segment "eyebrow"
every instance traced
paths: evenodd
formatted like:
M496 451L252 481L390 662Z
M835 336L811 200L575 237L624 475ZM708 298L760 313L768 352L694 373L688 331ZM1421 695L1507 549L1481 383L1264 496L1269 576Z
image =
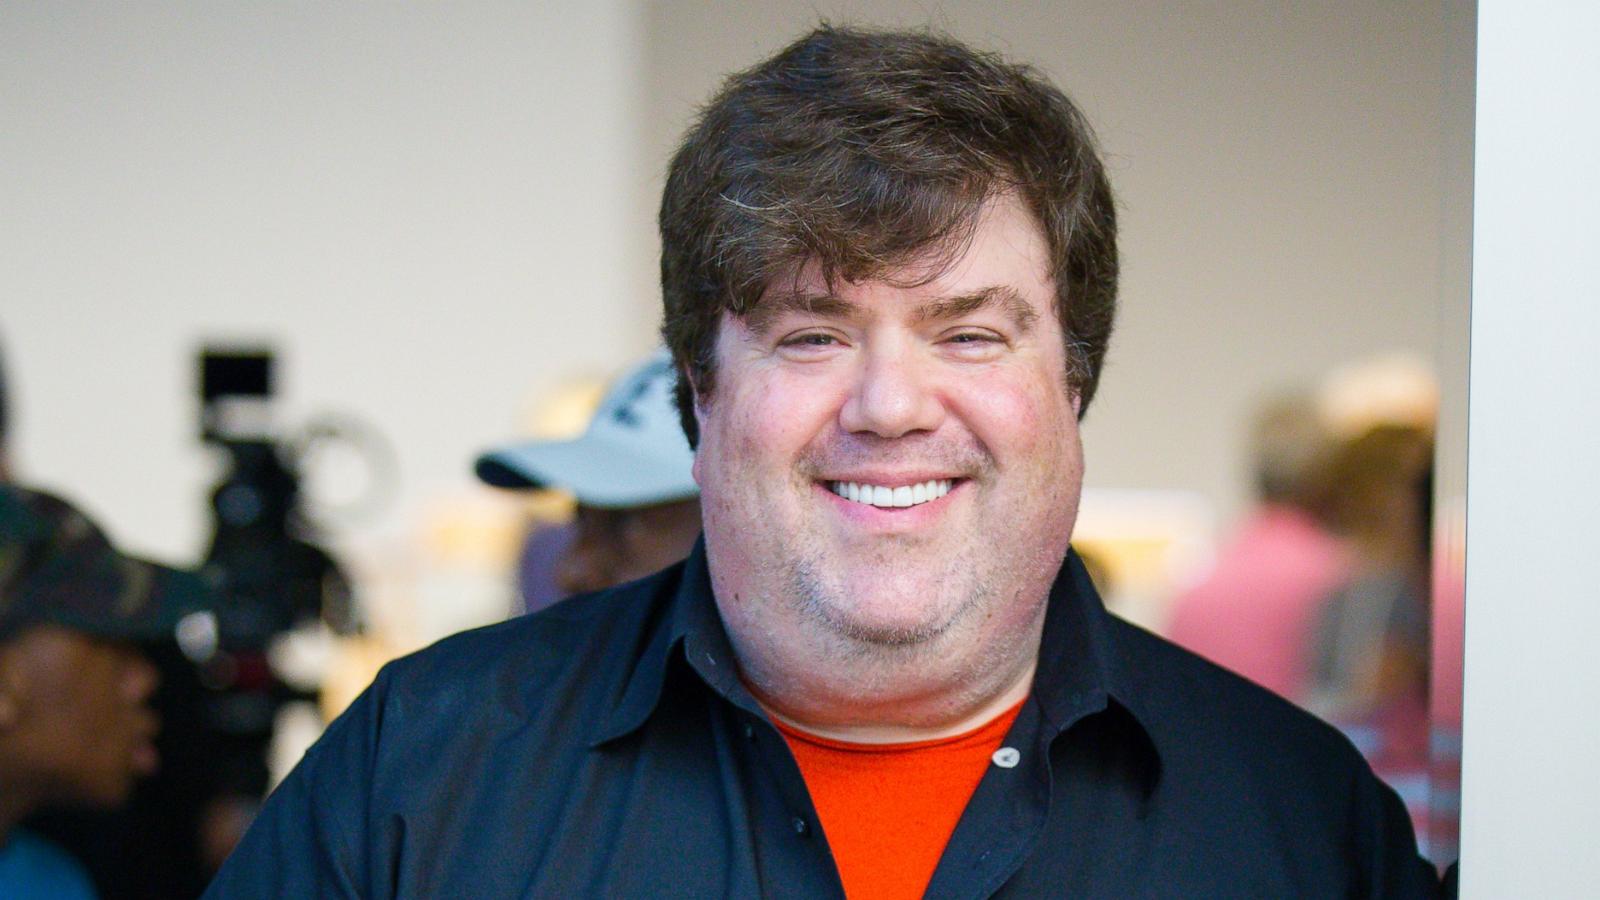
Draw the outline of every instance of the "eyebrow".
M1038 314L1026 300L1013 288L1004 285L986 287L970 293L930 301L920 306L914 313L914 321L918 323L957 318L990 307L999 307L1021 332L1029 332L1038 319ZM801 292L781 292L767 297L746 315L747 327L756 334L765 334L779 318L787 314L802 314L827 318L850 318L860 313L860 305L833 295Z
M745 315L746 326L756 335L765 335L777 320L788 314L801 314L829 318L850 318L860 311L859 305L830 294L821 294L793 291L784 291L767 296Z
M963 295L931 301L917 310L916 317L917 322L956 318L990 307L998 307L1010 318L1019 331L1026 332L1030 330L1039 317L1030 304L1013 288L1001 285L988 287Z

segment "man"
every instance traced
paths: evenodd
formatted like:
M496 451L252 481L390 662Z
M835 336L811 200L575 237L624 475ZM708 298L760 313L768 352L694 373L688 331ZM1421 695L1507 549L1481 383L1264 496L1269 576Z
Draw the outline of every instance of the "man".
M66 806L108 809L124 803L138 778L152 774L158 763L154 742L158 722L147 704L157 684L156 669L135 650L133 642L168 633L186 608L183 597L197 597L180 573L132 561L117 554L93 524L59 498L10 486L0 487L0 792L0 897L93 897L89 879L76 860L17 825L36 810Z
M536 602L540 593L567 595L598 590L649 575L686 557L700 534L699 491L692 474L693 454L678 423L673 400L676 373L669 355L661 351L628 371L611 385L582 436L570 441L530 441L486 453L475 463L478 477L492 486L519 489L555 487L570 492L578 503L570 534L535 534L528 543L519 580L531 612L549 604ZM528 572L529 552L543 549L552 536L557 545ZM554 591L530 590L530 583L552 579Z
M286 781L212 889L215 896L432 896L1413 896L1433 891L1399 804L1336 733L1275 696L1106 615L1068 545L1083 472L1077 421L1092 397L1111 322L1117 270L1112 197L1083 118L1062 94L1028 70L935 37L822 28L724 85L673 159L661 209L665 333L681 372L680 405L702 492L704 543L681 565L653 578L457 639L389 667Z

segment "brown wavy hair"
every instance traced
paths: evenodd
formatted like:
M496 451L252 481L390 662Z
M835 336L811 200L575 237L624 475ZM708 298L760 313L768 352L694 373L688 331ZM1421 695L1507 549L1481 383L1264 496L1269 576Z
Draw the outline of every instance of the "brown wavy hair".
M1057 291L1056 310L1066 338L1069 382L1086 409L1095 391L1114 318L1118 271L1114 201L1092 131L1076 105L1035 71L936 34L837 28L824 24L757 66L731 76L701 113L672 159L659 215L665 340L679 369L678 407L691 446L698 442L693 396L710 399L715 381L714 347L721 314L748 315L771 283L816 259L828 280L857 281L885 274L934 252L936 262L953 263L965 250L984 201L1004 193L1019 197L1043 228ZM940 275L938 264L923 281Z

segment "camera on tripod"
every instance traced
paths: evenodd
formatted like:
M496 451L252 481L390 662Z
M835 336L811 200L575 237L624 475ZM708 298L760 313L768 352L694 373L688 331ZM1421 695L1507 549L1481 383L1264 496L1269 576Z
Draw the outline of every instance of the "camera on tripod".
M207 349L201 353L201 438L227 451L229 470L211 494L214 530L202 571L227 601L217 612L219 640L225 650L261 652L276 636L310 620L320 619L336 632L349 634L358 628L349 584L332 558L311 540L312 534L302 504L298 454L275 437L272 410L276 379L272 351Z
M207 634L198 642L200 653L185 651L195 662L208 693L206 727L217 749L212 758L230 792L255 797L268 785L268 757L280 711L288 704L316 699L316 681L282 670L273 653L289 636L311 631L349 635L361 630L351 585L334 558L320 547L302 489L302 467L317 446L336 441L361 444L362 430L353 424L340 426L333 420L307 427L289 439L279 437L274 414L276 362L271 349L206 347L199 354L201 440L226 452L226 470L210 494L213 531L200 572L218 596ZM380 443L365 434L369 451ZM368 452L369 460L381 460L384 454Z

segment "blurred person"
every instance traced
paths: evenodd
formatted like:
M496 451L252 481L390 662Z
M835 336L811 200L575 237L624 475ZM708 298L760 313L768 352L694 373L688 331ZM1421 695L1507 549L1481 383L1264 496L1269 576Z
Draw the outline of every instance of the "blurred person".
M1333 460L1322 506L1327 519L1350 545L1353 562L1345 580L1322 601L1314 629L1312 670L1306 706L1346 732L1381 777L1403 798L1419 835L1429 836L1430 814L1430 568L1433 446L1430 431L1413 426L1382 425L1344 443Z
M524 442L486 453L476 463L477 476L492 486L520 489L555 488L571 493L578 505L572 524L536 530L524 548L518 581L531 611L567 595L598 590L647 576L688 556L701 528L698 487L692 475L693 455L682 432L673 400L677 377L669 355L663 350L628 371L610 386L583 435L573 440ZM548 577L555 591L529 590Z
M1431 364L1417 354L1407 351L1388 351L1348 361L1333 368L1319 379L1314 394L1319 419L1336 442L1352 441L1378 426L1395 425L1431 431L1438 415L1440 392Z
M173 634L143 636L132 646L158 671L158 685L148 702L163 726L154 740L161 766L152 776L138 780L127 802L114 809L58 808L44 810L26 820L26 827L60 845L82 862L105 900L181 900L198 896L232 845L213 847L212 842L241 836L260 798L252 798L229 838L223 838L236 797L218 784L227 748L211 725L215 718L216 700L193 659ZM167 583L179 582L187 605L205 611L215 604L208 588L192 573L158 567Z
M188 607L164 570L119 555L95 525L60 498L14 486L0 486L0 843L0 897L77 898L97 895L88 874L76 859L19 824L32 813L52 807L113 808L125 803L138 780L156 773L159 759L154 742L160 724L148 703L159 679L155 667L138 652L134 642L168 633Z
M557 568L576 535L575 509L570 519L559 521L536 520L529 526L523 538L515 565L514 580L521 613L535 612L571 595L558 584Z
M1075 105L1034 70L931 34L820 27L722 86L672 157L660 213L665 332L677 369L680 419L694 454L705 534L688 559L654 576L452 639L390 665L282 784L210 889L213 896L1385 896L1432 896L1437 879L1417 853L1401 804L1337 732L1268 691L1107 614L1069 544L1084 475L1078 420L1093 398L1114 315L1117 274L1115 202L1091 132Z
M1322 478L1334 440L1323 424L1314 395L1295 393L1273 399L1259 409L1252 425L1250 441L1258 502L1201 580L1175 598L1166 636L1177 643L1298 703L1305 700L1312 656L1312 633L1322 601L1346 578L1350 563L1343 543L1317 517L1315 506L1323 495Z
M196 663L168 627L139 633L124 643L156 670L155 687L146 702L164 726L153 740L163 765L151 776L139 779L126 801L111 807L84 804L48 805L27 816L23 823L30 840L41 837L68 852L76 866L86 871L101 895L111 900L167 900L197 896L245 829L258 801L255 796L246 801L218 785L219 737L211 723L215 692L206 686ZM150 587L164 605L200 613L215 608L217 598L197 574L135 559L132 569L149 573ZM0 484L11 482L14 472L6 467L12 415L3 355L0 347Z
M1363 721L1396 704L1425 708L1429 651L1428 591L1432 517L1432 440L1428 432L1414 427L1384 424L1346 443L1334 457L1321 503L1327 520L1351 544L1353 564L1345 579L1325 600L1316 624L1312 693L1313 707L1335 722Z

